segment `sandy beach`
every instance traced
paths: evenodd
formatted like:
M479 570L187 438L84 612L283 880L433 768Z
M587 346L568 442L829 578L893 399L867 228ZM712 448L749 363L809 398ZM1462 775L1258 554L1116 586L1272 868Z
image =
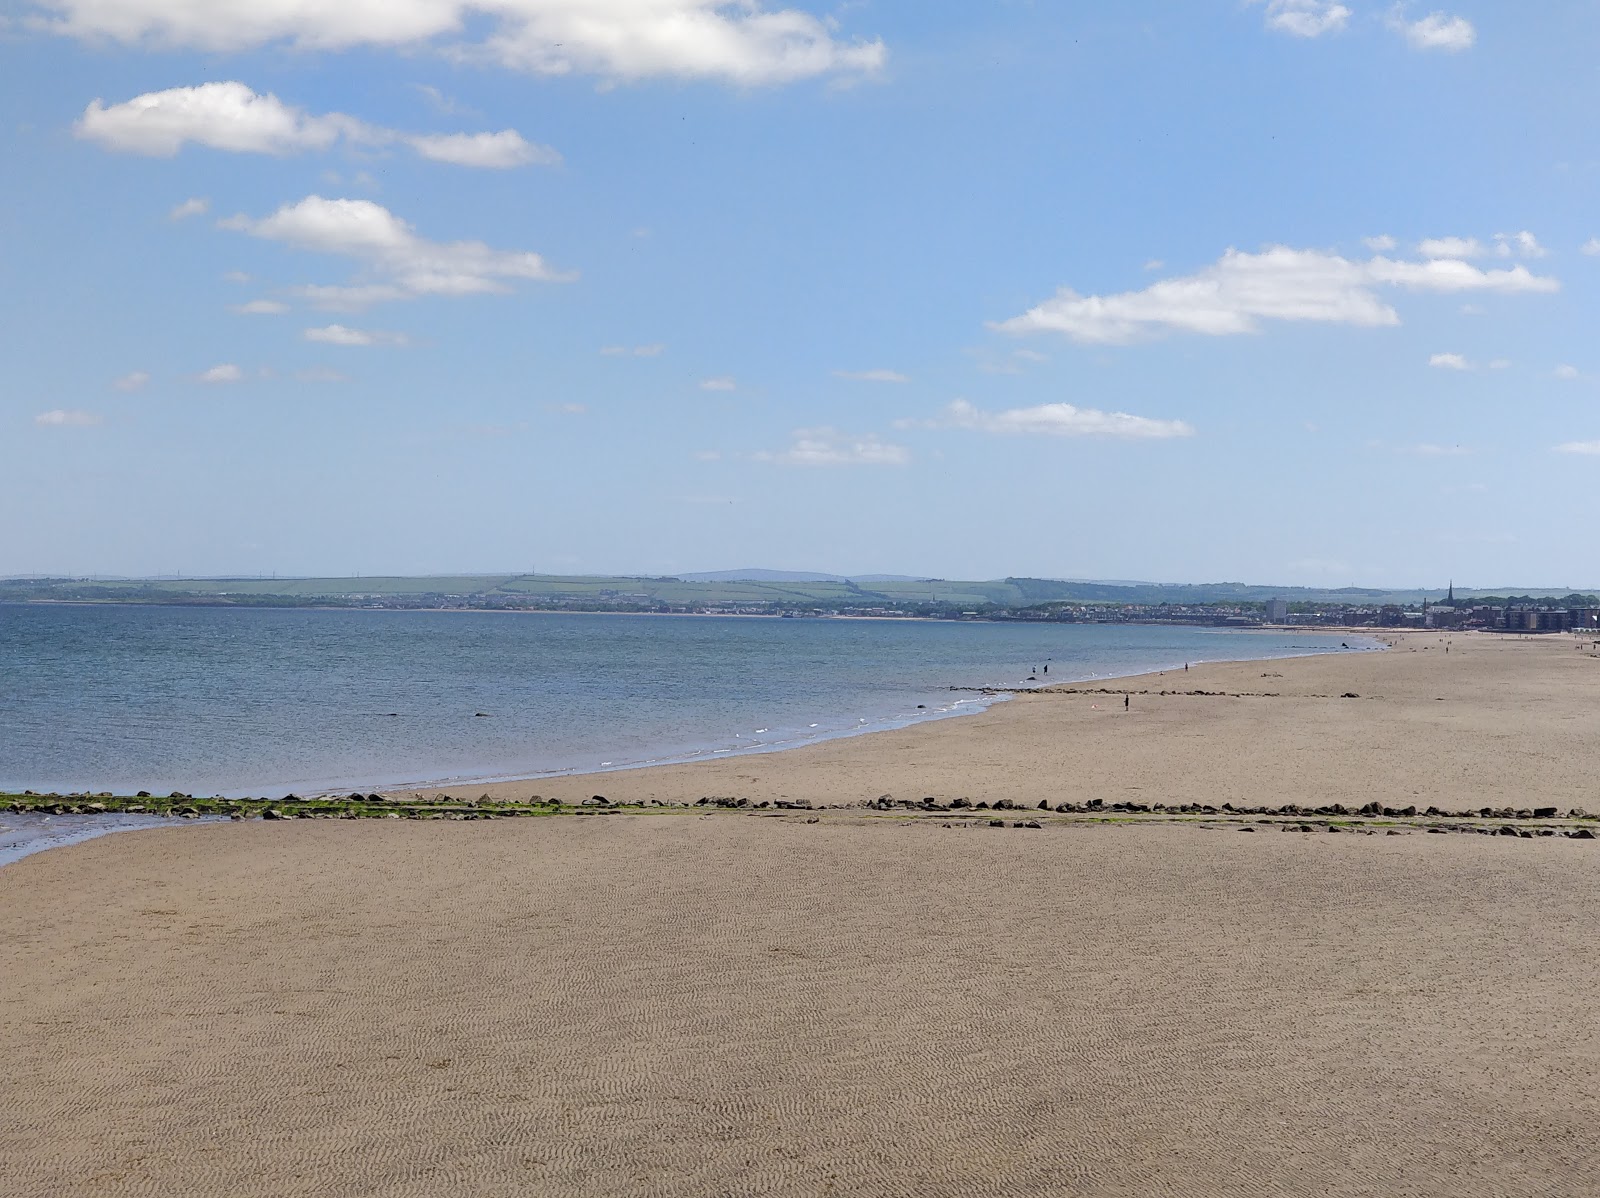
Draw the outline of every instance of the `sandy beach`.
M1144 1195L1525 1196L1592 1193L1600 1063L1591 1005L1599 980L1600 841L1427 833L1308 835L1235 823L1048 820L1038 829L865 809L877 797L1038 801L1599 809L1600 746L1593 737L1600 661L1571 639L1412 634L1388 652L1214 666L1022 696L979 715L761 756L490 788L492 794L689 803L710 795L833 806L814 812L698 810L481 822L255 821L119 834L0 867L0 1195Z

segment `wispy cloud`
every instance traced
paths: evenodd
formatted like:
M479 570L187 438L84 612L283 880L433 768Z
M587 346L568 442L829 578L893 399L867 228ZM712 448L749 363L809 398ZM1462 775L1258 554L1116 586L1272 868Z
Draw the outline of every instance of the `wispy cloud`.
M968 429L994 434L1069 437L1087 436L1132 439L1161 439L1190 437L1195 435L1194 427L1181 420L1153 419L1124 413L1077 407L1066 402L994 411L979 409L966 400L958 399L947 406L939 416L930 420L905 420L895 422L898 428Z
M411 225L374 201L355 199L326 199L315 194L293 204L286 204L268 217L257 219L241 215L219 222L220 227L314 252L344 256L358 261L367 273L388 280L339 286L308 285L296 290L316 306L338 310L358 310L374 303L435 295L458 296L509 291L508 281L570 282L576 275L556 271L536 252L496 250L478 241L434 242L420 237Z
M90 103L74 127L75 135L116 151L159 157L173 157L188 143L228 152L283 155L328 149L341 142L372 148L404 143L425 159L468 167L502 169L527 165L558 165L562 157L552 148L527 142L518 131L435 134L414 134L381 127L341 113L314 115L237 81L217 81L141 94L125 102L109 106L99 99ZM187 205L201 205L172 215L194 216L207 210L205 200L190 200Z
M102 422L102 417L96 413L80 410L67 410L57 409L38 414L34 419L35 425L43 427L90 427L98 425Z
M1343 30L1347 24L1352 11L1344 5L1333 0L1266 0L1265 23L1269 29L1303 38L1313 38Z
M321 327L307 328L303 331L304 339L312 342L347 347L368 347L379 346L402 347L411 344L408 335L396 332L353 328L336 323Z
M1578 441L1562 443L1554 447L1554 452L1588 456L1600 456L1600 439L1590 441Z
M836 370L832 373L837 377L849 380L882 383L904 384L910 381L909 377L897 371L886 369L869 369L858 371Z
M717 392L731 392L737 390L737 384L734 378L727 376L719 376L702 380L698 386L703 390Z
M902 446L882 441L876 434L849 435L831 427L795 430L790 446L782 451L762 451L751 455L755 460L795 466L904 466L911 460L910 450Z
M1428 360L1428 365L1433 368L1446 369L1456 371L1467 371L1473 369L1473 364L1464 356L1458 353L1446 352L1432 354Z
M1470 48L1476 41L1476 30L1472 23L1464 17L1436 11L1414 20L1408 18L1405 4L1396 4L1389 14L1388 25L1401 35L1416 49L1460 52Z
M1556 379L1567 381L1576 380L1581 377L1581 373L1575 366L1568 364L1561 364L1554 369L1553 374Z
M192 197L181 202L173 207L168 214L170 220L179 221L207 213L210 209L210 200L205 197Z
M244 376L240 366L230 363L224 363L212 367L202 372L196 376L196 381L205 384L232 384L242 381Z
M1554 292L1561 288L1557 279L1531 274L1524 265L1486 271L1456 257L1415 261L1376 256L1366 262L1351 260L1327 251L1273 246L1257 254L1229 249L1218 262L1192 275L1163 280L1141 290L1109 295L1081 295L1069 288L1017 317L991 324L990 328L1013 334L1056 332L1083 343L1124 344L1175 331L1221 336L1259 332L1267 321L1331 323L1367 327L1398 326L1399 314L1377 294L1383 288L1435 293L1488 292L1507 294Z
M285 313L289 310L289 306L281 301L266 299L257 299L240 304L230 306L230 310L236 314L249 315L277 315Z
M117 390L125 392L133 392L143 389L151 380L151 376L148 372L141 370L135 370L119 377L112 384Z

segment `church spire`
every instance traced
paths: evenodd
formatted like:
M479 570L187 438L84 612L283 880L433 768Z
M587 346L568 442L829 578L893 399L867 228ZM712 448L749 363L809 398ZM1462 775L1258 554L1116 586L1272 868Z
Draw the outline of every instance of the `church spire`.
M1453 591L1453 579L1450 579L1447 602L1453 607L1455 602Z

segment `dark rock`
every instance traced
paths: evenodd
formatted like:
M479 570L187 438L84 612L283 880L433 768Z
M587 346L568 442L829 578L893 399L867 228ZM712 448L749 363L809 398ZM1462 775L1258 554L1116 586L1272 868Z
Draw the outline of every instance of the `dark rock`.
M1448 829L1441 827L1431 827L1426 830L1431 834L1448 834Z
M1016 825L1024 828L1039 829L1043 827L1037 820L1029 820Z
M150 792L141 790L137 793L135 797L140 798L148 798L152 797ZM33 792L27 792L31 794Z
M989 827L998 827L1002 828L1005 827L1005 821L1002 819L989 820Z
M1050 810L1050 805L1048 800L1041 800L1037 805L1037 809L1042 810Z
M1591 840L1597 839L1595 831L1589 828L1579 828L1569 833L1569 836L1574 839Z
M1386 832L1386 836L1399 836L1403 834L1399 830L1391 829Z
M489 718L489 713L479 712L474 712L474 718Z
M1341 696L1341 698L1348 699L1357 699L1361 696L1354 692L1344 692Z
M1556 818L1558 809L1553 807L1543 807L1534 809L1533 813L1533 817L1539 819Z
M1516 837L1520 835L1519 830L1510 825L1504 825L1499 828L1497 834L1501 836Z
M1414 804L1401 810L1399 814L1403 817L1409 818L1413 818L1417 816L1418 810Z
M964 797L953 799L949 806L953 809L965 809L972 806L970 800Z
M1243 832L1253 833L1257 830L1253 827L1247 827L1249 826L1238 829Z

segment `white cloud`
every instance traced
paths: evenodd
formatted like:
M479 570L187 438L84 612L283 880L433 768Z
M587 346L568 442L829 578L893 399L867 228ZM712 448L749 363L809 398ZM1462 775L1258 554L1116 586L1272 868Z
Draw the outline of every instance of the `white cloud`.
M237 284L249 284L252 280L252 276L244 271L233 270L225 273L222 277L226 281Z
M1362 239L1364 246L1376 253L1386 253L1394 250L1399 245L1393 236L1386 234L1366 237Z
M210 210L210 202L208 198L202 197L194 197L185 200L174 206L168 213L169 219L177 221L204 214Z
M321 327L304 329L303 334L305 340L318 343L349 347L394 346L403 347L411 343L405 334L380 330L368 330L352 328L336 323Z
M250 315L278 315L289 311L289 306L281 301L266 299L257 299L244 303L230 306L230 310L237 314Z
M528 142L512 128L496 133L410 134L373 125L342 113L315 115L283 102L271 93L259 94L239 81L217 81L142 94L124 103L108 106L99 98L91 103L75 126L75 134L113 150L159 157L174 157L188 142L230 152L282 155L328 149L341 140L374 147L402 141L426 159L463 166L500 169L530 164L553 165L562 160L556 150ZM202 213L209 207L205 200L191 200L173 211L174 218Z
M1498 358L1491 360L1488 364L1489 370L1501 370L1509 368L1513 363L1508 359L1502 358Z
M702 390L722 392L731 392L737 389L736 381L732 377L720 376L703 380L699 385Z
M1145 260L1143 267L1144 271L1152 272L1160 270L1164 268L1165 264L1164 260L1156 258Z
M848 435L830 427L794 430L790 447L778 452L761 451L752 455L755 460L798 466L884 465L898 466L907 464L912 456L905 447L882 441L876 434Z
M1403 36L1415 49L1459 52L1469 48L1475 43L1476 31L1472 23L1465 18L1436 11L1414 21L1404 16L1404 5L1398 3L1389 16L1389 26Z
M1058 332L1084 343L1128 343L1175 330L1218 336L1258 332L1267 320L1335 323L1367 327L1399 325L1399 314L1376 294L1381 286L1436 293L1483 291L1510 293L1557 291L1561 284L1552 278L1533 275L1523 265L1486 271L1458 259L1410 261L1377 256L1363 263L1328 251L1272 246L1256 254L1229 249L1218 262L1192 275L1162 280L1142 290L1104 296L1083 296L1067 288L1022 315L989 325L1006 333Z
M620 357L624 356L641 357L657 357L664 351L665 345L661 343L653 343L633 346L609 345L602 347L599 352L602 356Z
M1592 237L1580 247L1580 252L1586 255L1593 256L1600 255L1600 237Z
M870 369L861 371L852 371L836 370L832 373L837 377L855 381L902 384L910 382L909 377L897 371L886 369Z
M1277 31L1304 38L1312 38L1345 29L1352 10L1333 0L1268 0L1265 15L1266 26Z
M1600 455L1600 441L1589 441L1585 442L1567 442L1554 447L1554 451L1562 453L1593 456Z
M460 133L441 135L413 135L406 139L415 151L426 159L463 166L491 169L503 169L532 164L550 166L560 165L562 156L553 148L528 142L516 130L508 129L497 133Z
M1496 253L1502 257L1544 258L1548 256L1548 250L1543 247L1532 232L1525 230L1514 233L1495 233Z
M1458 353L1435 353L1427 360L1430 367L1460 371L1465 371L1473 369L1472 364L1462 355Z
M89 104L74 129L76 135L115 150L152 156L171 157L189 142L233 152L287 154L309 149L326 149L343 136L363 139L364 124L356 119L336 113L318 117L281 102L274 94L259 95L240 81L215 81L192 87L179 87L148 93L109 107L99 98Z
M38 414L33 420L36 425L44 427L88 427L99 425L102 420L101 415L81 410L65 410L57 409Z
M147 371L135 370L114 380L113 385L118 391L131 392L142 390L151 380L151 376Z
M243 373L240 367L235 364L225 363L213 367L203 372L197 376L196 381L208 384L230 384L242 381Z
M712 450L696 451L693 455L696 460L708 462L719 461L723 458L720 451Z
M581 415L586 414L587 408L585 404L573 402L565 402L551 406L552 410L560 414L573 415Z
M1423 256L1430 259L1464 259L1481 257L1487 252L1483 244L1474 238L1452 237L1426 238L1418 244L1418 252Z
M1136 439L1160 439L1189 437L1195 434L1193 427L1183 421L1152 419L1123 413L1080 408L1065 402L997 411L981 410L965 400L958 399L950 404L937 419L926 421L897 421L897 427L956 428L997 434L1043 436L1094 436Z
M329 199L313 195L259 220L240 215L221 222L221 226L306 250L349 257L363 264L367 272L388 277L392 281L341 286L312 285L299 288L298 293L321 307L354 311L373 303L429 295L466 295L509 291L508 280L567 281L577 276L554 271L540 255L531 252L496 250L479 241L432 242L418 236L411 225L380 205L369 200Z
M791 8L769 9L758 0L347 0L341 4L295 0L37 0L55 14L43 27L63 35L213 51L237 51L282 41L307 50L333 50L359 46L411 48L433 43L461 63L486 61L543 75L593 74L617 80L660 76L717 79L744 85L778 84L821 75L859 75L876 71L886 59L882 41L841 41L832 20ZM479 30L482 41L460 41Z
M1577 368L1569 364L1563 364L1557 366L1553 372L1555 378L1563 380L1575 380L1580 377L1580 373Z

